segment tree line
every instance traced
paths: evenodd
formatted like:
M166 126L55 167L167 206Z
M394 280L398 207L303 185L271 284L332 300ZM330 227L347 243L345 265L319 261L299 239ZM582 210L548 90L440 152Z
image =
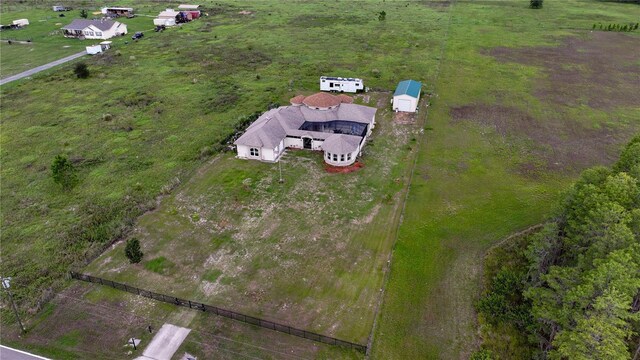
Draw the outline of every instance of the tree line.
M558 206L555 216L539 231L513 252L515 260L509 259L492 277L484 294L477 303L476 307L482 319L499 331L507 327L514 329L513 333L525 334L527 351L535 358L564 359L640 359L640 134L624 148L619 160L610 168L597 167L584 171ZM492 359L489 346L473 355L478 359Z

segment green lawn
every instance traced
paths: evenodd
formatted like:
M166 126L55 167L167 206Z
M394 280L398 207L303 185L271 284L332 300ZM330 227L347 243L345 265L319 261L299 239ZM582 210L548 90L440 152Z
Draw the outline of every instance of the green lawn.
M60 28L70 23L73 19L80 18L78 10L64 12L65 17L59 17L59 13L53 12L49 6L45 9L26 9L19 11L1 12L0 17L0 24L10 24L13 20L27 18L31 24L19 30L7 30L0 32L0 40L31 41L27 44L0 42L0 77L3 78L85 50L85 46L97 44L98 40L82 40L65 38L62 34ZM139 31L147 31L147 36L153 28L152 18L140 16L132 19L117 19L127 25L130 34ZM123 45L125 41L131 41L130 36L125 36L111 39L116 47ZM94 11L99 8L95 6Z
M640 126L637 115L640 104L635 97L629 105L604 110L587 106L577 107L571 104L584 90L570 83L566 104L544 101L539 95L559 84L542 81L558 73L551 67L527 65L515 62L500 62L490 55L490 50L497 47L518 48L541 46L565 47L561 39L572 36L587 40L577 51L589 51L591 42L598 34L590 34L592 23L600 21L633 22L640 14L638 5L577 1L546 1L543 10L527 10L523 1L501 1L497 2L455 2L449 9L451 19L440 72L435 89L436 96L427 118L428 131L422 142L403 221L393 255L392 269L374 341L373 359L438 358L444 359L465 358L477 347L477 326L472 305L479 290L483 252L492 244L511 233L542 221L552 212L551 205L571 182L581 167L613 160L624 143ZM607 127L618 140L606 143L603 136L587 147L598 149L597 154L584 158L580 144L591 140L566 129L580 129L577 123L590 130ZM633 36L631 43L639 41L638 34L606 34L612 36L612 48L619 40L618 53L635 50L625 48L626 36ZM543 141L556 135L553 131L560 132L565 142L552 147ZM566 66L576 66L581 58L566 56ZM616 85L604 85L609 92L629 83L623 82ZM588 79L591 69L587 67L581 75ZM464 107L484 110L462 112ZM612 71L608 76L620 76L620 72ZM508 116L499 117L508 108Z
M365 167L350 174L332 174L325 172L321 154L302 151L289 151L278 165L239 160L231 154L221 156L205 166L175 193L164 199L157 209L140 217L132 235L140 239L145 258L140 265L130 265L124 255L124 241L91 263L87 270L92 274L158 292L163 292L284 323L363 344L367 342L372 324L385 264L393 241L402 199L401 189L408 179L407 166L414 152L419 126L393 123L391 110L385 109L391 95L368 93L368 105L385 104L378 114L376 127L362 158ZM278 183L281 166L284 183Z

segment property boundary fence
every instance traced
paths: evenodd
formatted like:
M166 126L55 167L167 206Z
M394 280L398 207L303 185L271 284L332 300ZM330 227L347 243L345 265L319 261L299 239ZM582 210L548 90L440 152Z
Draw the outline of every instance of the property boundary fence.
M290 326L267 320L262 319L217 307L189 300L182 299L177 297L161 294L105 279L71 271L70 275L72 279L99 284L128 292L134 294L156 300L205 312L210 312L227 318L292 335L322 343L354 349L361 352L366 353L367 346L346 341L312 332L299 329Z

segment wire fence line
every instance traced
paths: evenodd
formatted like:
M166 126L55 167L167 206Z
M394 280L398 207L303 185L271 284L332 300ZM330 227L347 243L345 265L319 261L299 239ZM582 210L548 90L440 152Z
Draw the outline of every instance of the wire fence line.
M153 292L110 280L71 271L70 276L72 279L109 286L116 289L159 301L211 313L242 322L268 329L331 345L339 346L357 350L364 353L367 351L367 346L300 329L275 322L254 317L218 307L176 297Z

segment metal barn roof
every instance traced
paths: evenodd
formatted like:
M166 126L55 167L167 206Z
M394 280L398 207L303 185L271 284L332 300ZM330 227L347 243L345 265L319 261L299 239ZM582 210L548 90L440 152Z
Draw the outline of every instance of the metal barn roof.
M399 83L394 93L394 96L403 95L408 95L415 98L419 96L421 88L422 83L414 80L404 80Z

